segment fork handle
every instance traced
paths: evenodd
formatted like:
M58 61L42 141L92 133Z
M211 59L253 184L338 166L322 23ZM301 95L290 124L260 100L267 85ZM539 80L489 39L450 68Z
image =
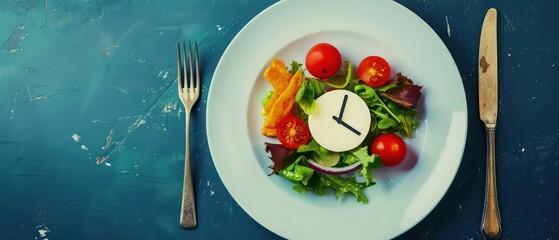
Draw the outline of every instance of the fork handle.
M182 198L180 218L180 226L188 229L192 229L197 227L196 209L195 202L195 198L192 180L193 180L191 172L190 148L189 139L190 112L187 109L185 123L186 121L185 147L184 177Z
M482 232L487 239L498 239L502 229L497 195L495 159L495 127L486 127L487 139L487 154L486 177L486 181L485 198L481 229Z

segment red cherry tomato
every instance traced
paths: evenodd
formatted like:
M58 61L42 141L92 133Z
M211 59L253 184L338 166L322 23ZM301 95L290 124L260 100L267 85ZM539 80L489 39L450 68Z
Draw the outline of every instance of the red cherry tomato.
M306 67L310 74L319 79L327 79L333 77L337 73L341 66L342 62L341 55L337 48L327 43L319 43L311 48L308 52L306 56L305 63Z
M300 118L292 115L288 115L281 120L276 129L277 139L287 148L292 149L296 149L300 146L307 143L310 138L310 133L308 128L304 121Z
M357 76L366 84L374 88L382 86L389 80L391 72L391 68L385 59L381 57L377 56L368 56L362 60L358 67L357 72Z
M407 148L405 143L399 136L392 134L382 134L375 139L372 143L370 148L372 153L378 155L381 159L384 166L395 166L401 163L404 159L406 154Z

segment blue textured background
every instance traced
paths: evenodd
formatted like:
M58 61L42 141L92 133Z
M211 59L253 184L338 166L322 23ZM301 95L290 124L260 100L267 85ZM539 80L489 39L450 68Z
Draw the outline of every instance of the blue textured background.
M205 127L205 112L207 92L214 69L225 48L241 28L257 14L276 1L220 0L162 1L108 1L0 0L0 239L273 239L280 238L255 222L238 206L225 189L214 168L208 148ZM498 9L500 101L497 135L497 174L504 239L556 239L559 235L559 211L556 204L558 198L559 122L556 92L559 87L559 29L556 13L559 4L554 1L488 1L466 0L462 1L400 0L401 4L415 12L435 30L449 49L458 66L466 92L469 114L467 143L462 163L453 184L438 206L419 224L398 238L405 239L482 239L479 231L485 180L485 133L479 118L477 104L477 60L480 29L486 10L492 6ZM178 226L184 152L184 110L176 95L175 44L178 39L200 40L204 88L192 120L192 149L200 227L190 232ZM97 158L107 158L98 165ZM79 141L72 138L75 133Z

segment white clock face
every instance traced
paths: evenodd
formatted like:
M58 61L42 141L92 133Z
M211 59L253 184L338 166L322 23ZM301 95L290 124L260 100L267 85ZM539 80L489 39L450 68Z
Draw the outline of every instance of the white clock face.
M325 93L316 100L316 107L314 111L308 118L309 129L313 137L319 145L331 151L337 152L348 151L360 145L368 133L371 121L371 117L368 106L357 94L346 90L336 90Z

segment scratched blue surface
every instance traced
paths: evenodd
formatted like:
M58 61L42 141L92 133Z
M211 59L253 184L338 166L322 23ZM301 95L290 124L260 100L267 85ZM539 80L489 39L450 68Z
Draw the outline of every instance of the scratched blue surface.
M252 18L275 1L221 0L161 1L17 1L1 0L0 9L0 239L228 239L281 239L250 218L229 195L214 168L206 141L205 114L207 92L212 73L225 48L238 31ZM500 100L496 151L499 195L504 239L556 239L559 235L559 209L556 204L558 198L559 122L556 92L559 87L559 27L555 12L559 4L553 1L487 1L467 0L461 1L399 0L402 4L424 19L437 33L449 49L459 68L467 96L469 115L468 137L462 163L453 184L438 206L419 224L398 238L405 239L482 239L479 231L485 179L485 133L479 118L477 104L477 59L480 30L485 12L490 6L498 9ZM184 148L184 110L176 95L175 44L178 39L199 40L203 63L203 92L192 119L192 147L199 218L199 228L187 231L178 227Z

